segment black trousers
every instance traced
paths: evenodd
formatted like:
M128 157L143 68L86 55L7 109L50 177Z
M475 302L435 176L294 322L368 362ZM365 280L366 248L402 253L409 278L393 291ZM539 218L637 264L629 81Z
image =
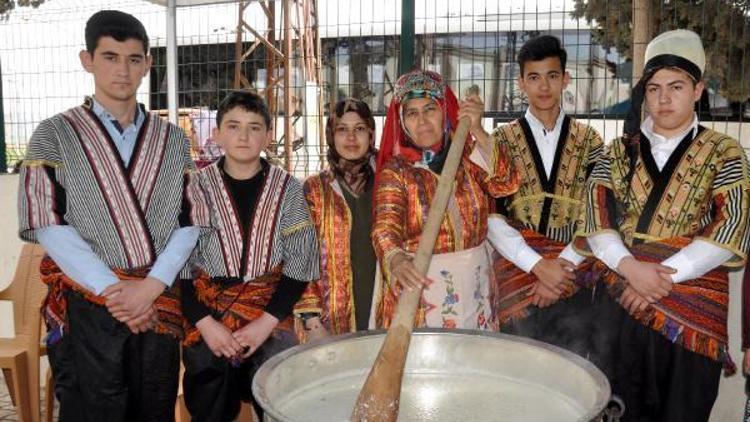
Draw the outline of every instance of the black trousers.
M113 318L105 307L88 302L79 293L67 292L69 332L57 343L49 347L48 353L55 384L55 394L60 403L59 422L100 421L173 421L179 374L179 343L177 339L152 332L135 335L130 332L126 325Z
M252 396L252 381L256 372L266 361L278 353L296 344L296 340L291 333L276 331L247 359L237 367L232 365L228 359L216 357L204 341L183 349L183 361L185 368L183 379L183 389L186 406L194 421L203 422L222 422L234 420L240 412L241 401L250 402L259 418L263 420L264 412Z
M531 338L566 349L587 359L596 365L610 380L614 373L616 351L620 325L626 314L610 296L602 284L598 284L592 289L581 288L575 295L545 308L539 308L533 305L529 307L529 315L525 319L510 321L500 328L500 332Z
M628 316L623 322L619 343L620 350L613 387L613 393L619 395L625 402L625 414L622 421L655 422L708 422L718 391L722 367L720 363L686 349L669 341L660 334Z

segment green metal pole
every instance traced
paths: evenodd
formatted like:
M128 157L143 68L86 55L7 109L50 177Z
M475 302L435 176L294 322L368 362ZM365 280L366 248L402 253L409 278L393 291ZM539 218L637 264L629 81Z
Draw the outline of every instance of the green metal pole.
M402 17L400 41L399 74L401 75L413 69L415 64L415 59L414 54L415 48L415 4L414 0L402 0Z
M7 163L5 135L4 120L3 94L2 85L2 66L0 61L0 173L7 173Z

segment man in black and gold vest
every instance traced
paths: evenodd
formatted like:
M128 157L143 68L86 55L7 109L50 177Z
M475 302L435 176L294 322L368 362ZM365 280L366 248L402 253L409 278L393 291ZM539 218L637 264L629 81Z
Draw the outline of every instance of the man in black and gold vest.
M626 410L624 421L707 421L717 395L722 365L729 373L734 370L727 348L728 269L743 267L749 244L750 173L745 151L736 140L700 125L694 109L704 90L702 79L705 66L705 55L700 38L693 31L675 30L656 36L647 47L643 75L633 91L631 110L625 122L623 136L612 141L607 152L594 169L588 189L586 214L580 225L574 245L582 253L592 254L600 260L595 266L613 296L629 314L623 321L617 346L619 353L612 391L624 399ZM641 105L646 107L647 117L641 122Z
M500 255L494 263L494 281L491 294L494 320L502 332L525 336L563 347L589 358L602 367L609 367L604 352L592 334L595 330L590 315L594 305L591 279L586 277L592 262L573 251L571 243L583 205L586 181L603 149L602 139L596 130L565 113L561 105L563 92L571 79L566 69L567 53L557 37L546 35L531 39L522 46L517 59L521 72L517 81L529 104L524 116L496 129L491 138L481 130L472 130L482 145L489 145L494 152L490 156L488 168L494 170L495 157L506 153L519 175L520 189L513 195L497 200L497 210L488 220L488 237ZM470 100L464 103L469 109Z

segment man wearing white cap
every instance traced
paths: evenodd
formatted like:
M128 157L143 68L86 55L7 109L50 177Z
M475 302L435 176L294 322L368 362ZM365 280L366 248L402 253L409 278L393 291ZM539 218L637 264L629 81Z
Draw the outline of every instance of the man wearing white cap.
M736 140L700 125L693 110L705 87L701 79L705 65L705 55L699 36L691 31L675 30L658 35L647 47L643 77L633 90L631 110L625 122L624 135L612 142L608 151L593 171L588 189L586 216L580 224L575 245L582 253L592 253L601 261L596 264L611 293L631 316L623 321L618 342L619 355L612 391L624 399L626 408L625 420L652 421L707 421L716 398L722 365L728 372L735 370L727 348L728 269L744 265L750 239L748 228L748 209L750 205L750 172L744 150ZM641 123L641 108L644 103L647 116Z

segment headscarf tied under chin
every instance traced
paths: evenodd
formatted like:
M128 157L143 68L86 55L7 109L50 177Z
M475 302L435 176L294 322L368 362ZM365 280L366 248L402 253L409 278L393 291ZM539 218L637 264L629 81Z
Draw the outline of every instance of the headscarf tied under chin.
M428 166L431 170L439 174L442 170L450 141L450 135L457 125L458 111L458 102L453 92L438 73L424 70L413 70L403 75L397 80L395 90L386 117L377 160L377 173L395 155L400 156L412 163L421 163ZM404 125L403 118L403 105L408 101L416 98L429 98L434 100L439 106L443 112L443 140L430 147L423 148L416 145L409 135Z
M359 99L348 98L337 102L335 109L329 115L326 125L325 134L328 148L327 155L327 161L333 173L344 181L349 191L358 196L364 191L368 182L374 177L374 171L371 162L377 151L374 146L375 134L375 121L367 104ZM355 160L349 160L340 156L335 147L334 134L337 120L344 116L348 112L354 112L363 120L370 130L370 134L368 150L364 156Z

